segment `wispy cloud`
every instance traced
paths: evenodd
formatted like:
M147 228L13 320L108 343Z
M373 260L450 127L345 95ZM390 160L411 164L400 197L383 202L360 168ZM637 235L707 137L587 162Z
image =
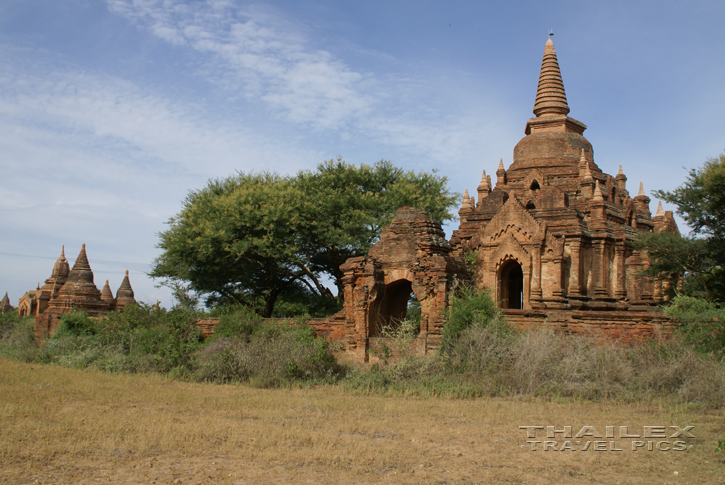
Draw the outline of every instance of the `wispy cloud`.
M206 65L215 81L240 90L244 97L261 100L271 109L293 122L302 122L318 128L340 127L352 119L368 114L373 100L360 89L367 79L367 74L352 70L327 51L310 48L310 40L278 17L271 14L261 7L240 7L229 1L186 2L168 0L146 1L107 0L109 9L148 29L156 36L172 44L183 45L210 56L210 62Z
M440 161L461 155L472 149L481 152L481 129L487 129L495 136L497 128L483 112L496 106L495 98L459 101L451 92L450 78L413 79L408 75L390 74L383 78L352 68L332 53L318 48L304 27L268 8L257 5L247 6L231 1L184 2L175 0L107 0L109 9L171 44L187 47L205 55L204 64L199 68L210 81L221 85L234 96L263 104L266 110L289 122L319 131L336 132L344 139L368 140L408 150L413 154ZM445 101L460 103L455 109L457 119L451 119L443 105Z

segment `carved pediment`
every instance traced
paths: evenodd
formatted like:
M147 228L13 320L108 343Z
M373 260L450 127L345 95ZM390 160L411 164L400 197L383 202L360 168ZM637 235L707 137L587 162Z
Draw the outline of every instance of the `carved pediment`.
M516 196L512 193L507 201L486 226L481 233L474 237L474 245L477 246L483 244L494 244L501 240L510 234L520 244L524 245L543 240L546 233L546 225L540 222L530 213Z

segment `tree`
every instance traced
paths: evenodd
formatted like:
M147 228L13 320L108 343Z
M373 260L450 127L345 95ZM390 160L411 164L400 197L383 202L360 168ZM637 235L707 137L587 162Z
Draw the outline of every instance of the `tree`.
M642 234L637 241L637 247L647 249L651 264L647 274L662 279L678 274L684 275L683 289L686 294L725 302L725 153L716 158L710 159L699 169L692 169L689 173L686 182L672 192L659 190L653 193L657 198L677 205L677 214L681 216L692 229L691 237L679 237L670 233Z
M305 205L301 210L305 223L300 234L300 246L312 272L325 274L333 279L339 295L343 295L342 273L339 268L348 258L366 254L379 237L383 227L391 223L395 210L406 205L425 210L434 221L441 223L452 218L450 210L456 203L459 196L450 192L447 186L447 177L438 176L435 170L431 173L407 171L395 166L390 162L382 160L371 166L363 165L359 167L346 163L340 157L318 165L317 171L300 171L296 178L296 185L305 195Z
M452 218L450 211L458 196L449 192L446 178L433 174L402 170L383 160L372 166L354 166L339 159L319 164L316 171L302 171L293 177L267 173L242 173L223 179L212 180L202 189L190 192L184 201L181 212L168 221L169 229L160 233L161 256L157 258L150 274L172 288L182 288L205 297L208 306L232 303L255 308L264 316L270 316L280 295L312 294L340 301L342 297L342 275L338 267L349 257L364 255L379 236L382 227L391 221L395 209L403 205L412 205L428 211L439 222ZM339 288L337 298L325 283L329 279Z

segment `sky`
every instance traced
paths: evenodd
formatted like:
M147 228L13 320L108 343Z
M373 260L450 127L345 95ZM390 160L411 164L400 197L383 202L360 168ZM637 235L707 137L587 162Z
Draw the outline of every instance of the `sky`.
M598 167L613 175L621 164L634 194L642 180L647 194L656 189L672 190L684 182L688 171L725 151L722 117L725 107L725 37L721 33L725 2L715 1L500 2L488 1L381 1L311 0L254 2L229 0L2 0L0 10L0 297L6 290L12 303L49 277L63 244L72 265L84 242L98 288L108 279L114 294L128 268L137 300L171 306L171 293L146 275L160 251L158 233L165 230L189 191L203 188L208 180L254 170L293 174L340 155L350 164L371 164L383 158L409 170L440 171L455 192L475 191L483 169L494 175L500 157L507 168L532 112L544 46L551 29L572 116L585 124ZM445 226L448 234L458 226L455 221Z

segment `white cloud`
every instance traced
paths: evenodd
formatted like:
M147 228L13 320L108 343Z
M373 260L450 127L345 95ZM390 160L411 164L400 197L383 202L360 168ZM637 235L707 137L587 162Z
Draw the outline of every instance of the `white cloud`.
M207 56L199 69L207 79L248 102L262 102L266 110L298 126L319 132L334 133L342 140L388 145L390 153L402 148L412 155L439 163L462 157L464 153L481 153L490 140L497 140L502 120L500 115L495 119L486 114L498 110L495 96L461 99L457 98L455 80L441 76L425 79L407 74L381 76L353 69L331 52L318 48L304 26L287 19L273 9L259 6L243 6L231 1L184 2L173 0L107 0L108 8L170 43L185 46ZM485 129L490 135L486 141L480 135ZM480 80L481 92L487 92ZM457 114L454 120L446 113Z
M156 36L174 45L186 45L197 51L213 56L206 68L211 69L210 76L231 88L239 88L240 81L244 84L242 91L245 97L264 101L268 107L291 121L306 123L317 128L335 128L369 112L373 100L360 89L367 76L349 68L326 51L310 48L310 42L290 25L259 7L238 7L230 2L204 2L188 3L168 0L144 1L106 0L110 10L148 28Z

